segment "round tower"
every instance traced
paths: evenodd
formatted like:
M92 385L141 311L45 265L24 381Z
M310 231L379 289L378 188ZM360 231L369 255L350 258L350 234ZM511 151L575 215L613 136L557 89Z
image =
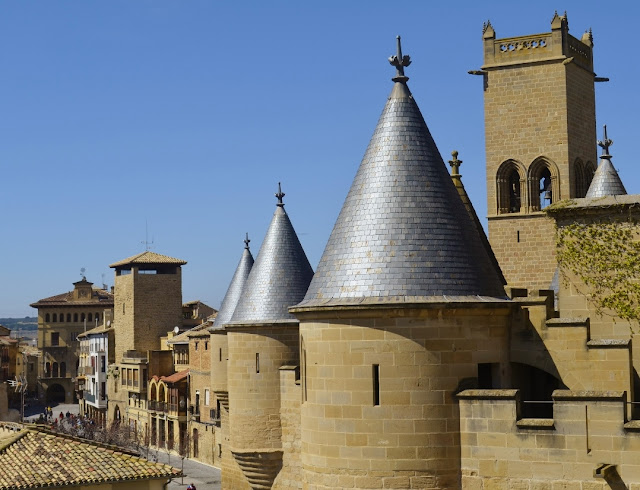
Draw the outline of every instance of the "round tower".
M398 37L398 53L389 60L397 69L393 87L304 300L290 310L300 321L302 403L301 408L301 456L305 489L351 488L417 488L446 489L459 488L461 463L459 416L455 394L462 386L477 384L479 370L490 373L488 382L498 388L507 372L509 303L505 296L500 275L454 185L407 84L404 68L410 64L409 56L403 56Z
M302 300L314 274L281 200L285 196L280 189L277 194L278 203L269 228L231 319L225 326L228 344L228 363L227 370L229 405L230 449L234 459L241 468L243 477L242 481L224 481L231 488L270 488L283 465L283 457L281 407L281 368L299 363L298 321L287 309Z
M215 396L216 416L219 422L216 432L217 452L221 467L224 487L228 489L227 481L234 482L242 479L242 473L229 450L230 435L229 430L229 400L227 380L228 347L226 325L231 319L240 298L247 279L254 262L249 246L250 241L247 235L244 241L245 245L242 255L223 300L219 311L214 321L214 325L208 329L210 333L211 351L211 386Z

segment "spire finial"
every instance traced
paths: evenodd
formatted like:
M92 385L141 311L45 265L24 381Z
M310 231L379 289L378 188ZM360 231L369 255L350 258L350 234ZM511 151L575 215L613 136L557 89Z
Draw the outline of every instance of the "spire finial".
M282 207L284 206L283 199L283 198L285 195L286 194L282 192L281 188L281 184L279 181L278 186L278 193L275 194L275 196L278 200L277 206Z
M458 154L460 153L456 150L455 150L451 152L453 159L448 162L452 168L452 176L459 176L459 168L463 161L458 159Z
M246 236L244 241L245 245L245 249L248 250L249 250L249 244L251 240L250 240L248 236L248 232L247 231Z
M398 34L397 39L397 54L390 57L388 59L391 65L396 67L396 76L391 79L395 82L406 82L409 78L405 76L404 72L404 68L411 64L410 55L402 55L401 42L401 38Z
M609 153L609 147L613 145L613 140L609 139L607 136L607 128L604 124L603 139L604 140L600 140L596 143L603 149L602 153L601 158L611 158L611 155Z

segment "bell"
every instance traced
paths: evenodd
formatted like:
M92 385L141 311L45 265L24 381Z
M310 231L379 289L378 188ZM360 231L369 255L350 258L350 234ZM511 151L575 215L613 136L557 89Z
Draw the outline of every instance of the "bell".
M545 192L544 190L544 199L548 201L551 201L552 197L552 194L550 190L546 190Z

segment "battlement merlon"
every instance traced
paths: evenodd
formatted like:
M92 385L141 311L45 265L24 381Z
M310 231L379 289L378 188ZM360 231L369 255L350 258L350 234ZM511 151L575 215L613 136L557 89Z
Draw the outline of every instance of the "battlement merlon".
M494 69L512 65L549 62L567 63L572 62L593 74L593 42L591 32L587 31L580 40L568 34L568 23L565 16L560 17L556 15L552 21L552 32L500 39L496 39L495 32L490 24L485 24L483 35L484 53L484 63L481 70L489 71Z

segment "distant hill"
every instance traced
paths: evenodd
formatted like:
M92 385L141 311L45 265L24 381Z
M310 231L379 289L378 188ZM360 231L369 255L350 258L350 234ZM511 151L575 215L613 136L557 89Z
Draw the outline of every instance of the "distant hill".
M0 324L14 331L37 331L37 317L25 317L21 318L0 318Z

